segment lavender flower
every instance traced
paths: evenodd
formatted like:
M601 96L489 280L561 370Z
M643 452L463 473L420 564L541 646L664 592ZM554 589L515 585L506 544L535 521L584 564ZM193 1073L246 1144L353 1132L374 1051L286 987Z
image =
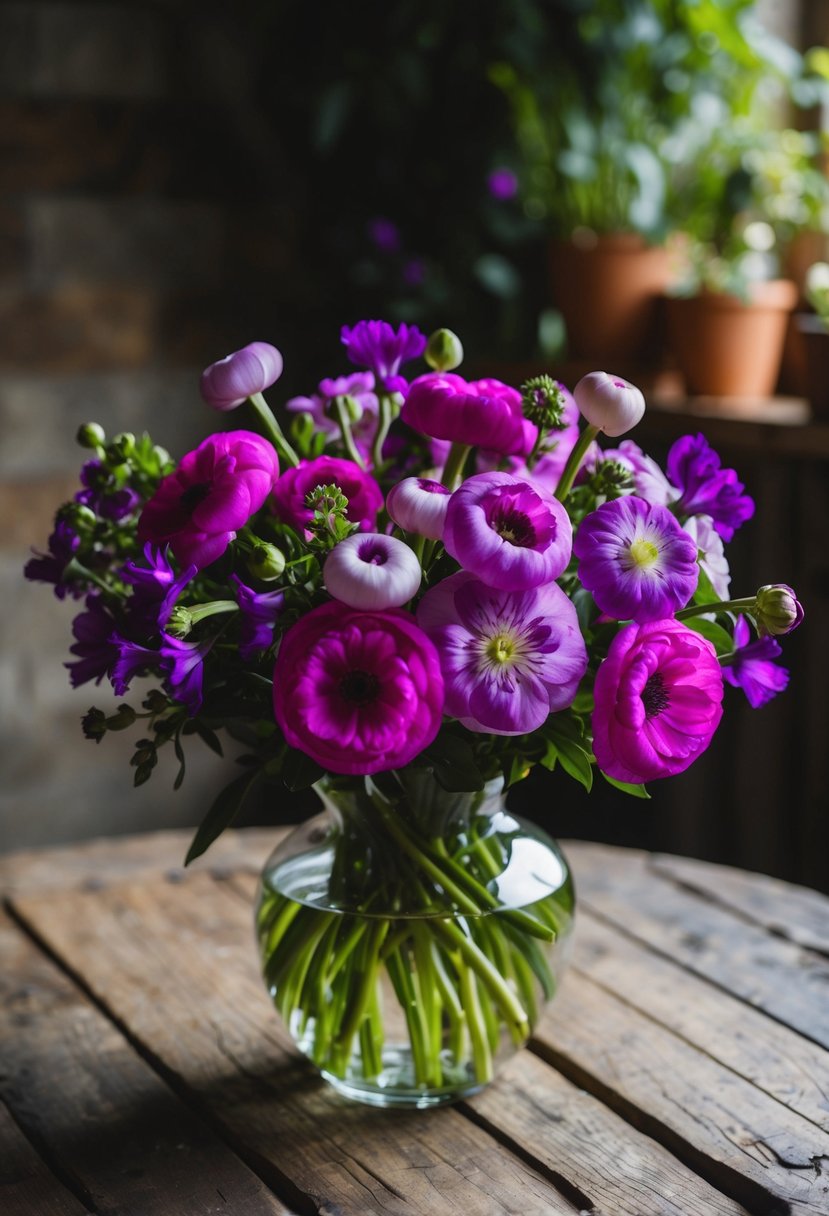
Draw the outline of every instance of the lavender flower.
M777 665L775 660L781 655L781 647L772 636L764 636L750 643L750 629L745 617L739 616L735 625L734 634L735 654L725 661L722 674L725 680L734 687L742 688L752 708L760 707L786 688L790 675L786 668Z
M362 456L367 457L370 452L377 424L379 404L375 389L374 373L367 371L333 379L327 378L320 381L318 393L310 397L298 396L291 399L285 404L288 411L308 413L313 419L316 429L325 433L328 442L339 440L341 434L339 425L329 412L330 404L336 396L349 396L356 405L359 412L359 417L349 419L354 440Z
M697 547L698 564L710 582L718 600L725 601L729 599L730 572L727 560L725 556L722 538L715 529L713 521L709 516L697 515L687 519L683 527Z
M76 640L69 652L78 656L77 660L63 664L69 670L71 686L76 688L93 679L99 684L117 659L119 652L112 640L115 625L115 621L99 593L92 593L86 597L86 610L75 617L71 628Z
M331 596L352 608L376 611L401 607L407 603L421 587L422 572L419 560L409 546L396 538L380 534L357 533L340 540L326 557L323 572L326 588Z
M534 730L543 724L549 713L570 706L587 665L587 655L573 604L555 582L525 591L510 592L493 589L468 572L458 572L429 589L418 607L417 622L437 647L446 688L446 713L459 719L464 726L475 732L515 735Z
M386 508L391 519L404 530L435 540L441 540L451 492L438 481L410 476L398 482L391 487L387 496Z
M584 587L590 591L602 612L617 619L647 622L669 617L691 599L698 581L697 552L695 544L667 508L649 504L635 496L626 496L605 503L583 520L574 539L573 552L579 559L579 576Z
M84 463L81 470L80 479L84 488L74 495L75 501L93 511L96 515L114 522L118 522L135 512L141 501L140 496L129 485L117 489L114 479L99 460L91 460Z
M240 657L246 662L254 659L257 655L270 647L273 641L273 632L275 624L281 614L284 604L284 592L280 590L258 593L243 583L237 576L233 575L230 580L237 588L237 600L240 609L241 625L239 648Z
M800 625L804 618L804 611L793 589L785 583L761 586L756 595L754 614L760 636L787 634Z
M719 455L712 449L702 434L684 436L675 442L669 451L666 466L669 479L681 494L676 506L680 514L687 516L702 514L710 516L718 533L727 541L732 538L735 530L754 514L755 506L753 499L743 493L744 488L733 469L722 469Z
M65 580L66 569L80 545L80 539L67 522L58 519L48 541L48 554L43 554L33 549L35 556L27 562L24 568L24 577L31 581L40 581L53 584L55 596L62 600L69 594L75 598L80 598L84 593L83 589Z
M359 321L354 327L343 326L341 330L341 340L352 363L369 369L374 372L378 384L385 393L405 392L408 382L398 374L401 364L422 355L425 349L427 339L417 327L401 324L396 331L386 321Z
M586 375L575 386L573 394L582 416L593 426L612 437L618 436L632 429L641 419L645 410L644 396L639 389L621 377L597 370Z
M667 506L678 496L678 491L672 486L655 460L645 454L633 440L623 440L617 448L594 451L595 459L591 461L593 470L599 461L614 460L629 470L633 478L634 493L648 503Z

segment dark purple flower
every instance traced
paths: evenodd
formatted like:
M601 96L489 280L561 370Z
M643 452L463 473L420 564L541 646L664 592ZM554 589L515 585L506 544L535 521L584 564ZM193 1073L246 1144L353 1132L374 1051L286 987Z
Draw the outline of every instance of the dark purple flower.
M166 625L178 597L197 572L196 565L190 564L177 576L169 561L166 552L149 543L144 546L146 566L142 566L133 561L128 561L121 572L121 577L134 588L129 604L128 613L132 625L152 633L157 632Z
M421 286L426 276L426 269L425 264L421 258L411 258L406 261L403 267L402 274L404 283L408 286L413 287Z
M325 455L309 461L302 461L298 467L285 470L274 486L273 501L275 512L279 518L301 533L313 522L313 512L306 504L306 496L318 486L336 484L348 500L347 517L364 531L374 531L377 513L383 505L383 495L377 482L353 461Z
M680 492L677 508L685 516L701 514L710 516L718 533L727 541L732 538L735 530L754 514L755 506L753 499L743 493L744 488L734 469L722 469L719 455L712 449L702 434L682 436L673 444L668 454L666 468L669 479Z
M399 252L401 243L399 229L393 221L384 216L377 216L369 221L367 227L368 234L370 239L379 252L387 254L393 254Z
M723 667L723 677L732 686L742 688L751 706L757 709L786 688L790 674L786 668L777 665L775 661L782 653L780 645L769 635L749 643L750 631L746 617L739 616L734 631L735 654Z
M427 339L417 327L401 324L396 331L386 321L359 321L354 327L343 326L341 330L341 340L345 347L349 360L357 366L365 367L374 372L378 385L386 392L405 392L408 381L398 375L401 364L422 355L426 346Z
M699 577L696 545L668 509L631 495L605 503L586 517L579 526L573 545L573 553L579 560L579 578L603 613L620 620L631 619L640 623L670 617L678 609L686 605L694 593Z
M173 697L186 706L190 716L194 716L201 707L203 682L203 661L215 641L215 636L197 644L177 639L167 634L162 634L163 642L160 651L161 660L166 673L166 682Z
M72 623L72 632L76 640L69 652L79 657L76 661L64 663L70 673L71 686L76 688L93 679L99 684L118 658L119 650L112 640L115 624L114 618L106 607L101 594L93 593L86 598L86 610L78 615Z
M110 672L110 680L117 696L125 696L133 678L158 667L160 660L159 652L124 638L114 632L109 639L117 651L117 656Z
M244 584L237 576L233 575L230 580L237 588L237 600L240 609L241 625L239 652L242 659L247 662L272 645L274 625L281 613L284 602L284 592L280 590L258 593Z
M511 199L518 193L518 181L514 172L509 168L502 166L490 172L487 178L487 187L490 195L500 201Z
M118 522L135 512L141 501L139 495L130 487L125 487L111 493L100 496L97 507L97 513L104 518L114 522Z
M61 600L68 594L79 599L84 593L84 589L65 581L64 576L66 569L80 545L80 539L69 524L62 520L56 520L55 528L48 541L48 554L43 554L33 549L35 556L27 562L24 568L24 577L31 581L42 581L54 585L54 593Z

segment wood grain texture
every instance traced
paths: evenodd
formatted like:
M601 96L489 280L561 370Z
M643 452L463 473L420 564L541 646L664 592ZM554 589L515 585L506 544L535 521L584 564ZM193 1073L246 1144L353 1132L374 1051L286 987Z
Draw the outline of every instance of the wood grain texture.
M55 1176L17 1126L4 1103L0 1100L0 1211L5 1216L87 1216L89 1211Z
M5 962L0 972L0 1094L19 1124L36 1144L47 1146L50 1162L89 1209L129 1216L192 1216L193 1212L246 1216L287 1216L288 1210L236 1156L176 1098L110 1022L7 917L0 915L0 954ZM40 1208L32 1205L29 1216L40 1216Z

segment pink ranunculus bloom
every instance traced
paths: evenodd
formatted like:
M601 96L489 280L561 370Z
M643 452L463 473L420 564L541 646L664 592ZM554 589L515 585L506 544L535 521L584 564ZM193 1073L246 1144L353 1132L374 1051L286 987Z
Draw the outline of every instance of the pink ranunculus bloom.
M318 486L337 484L348 501L347 516L353 523L357 523L362 531L371 531L375 529L377 512L383 507L383 494L377 482L354 462L333 456L323 455L312 460L300 462L299 467L286 469L275 485L272 499L276 515L283 521L301 533L307 530L313 519L313 512L306 504L306 496Z
M201 395L207 404L220 411L229 411L242 404L247 398L268 388L280 377L283 367L282 354L269 343L254 342L209 366L202 374L200 382Z
M183 456L175 471L162 479L154 495L146 504L138 521L137 534L141 542L151 542L161 548L168 544L181 566L194 565L201 570L222 556L236 534L262 506L268 497L279 473L277 452L268 441L252 432L240 430L208 436L195 450Z
M533 449L538 429L523 416L521 393L493 378L469 382L454 373L429 373L413 381L401 412L401 419L415 430L430 437L488 449L504 455L526 455Z
M274 672L274 715L288 742L331 772L362 775L403 767L433 741L441 725L444 700L444 684L436 648L410 615L401 610L367 611L350 608L338 602L327 602L303 616L283 637Z
M600 769L613 779L637 784L683 772L708 746L722 715L723 673L712 643L674 618L639 624L631 623L620 630L611 643L608 655L597 671L594 690L595 704L593 719L594 753Z

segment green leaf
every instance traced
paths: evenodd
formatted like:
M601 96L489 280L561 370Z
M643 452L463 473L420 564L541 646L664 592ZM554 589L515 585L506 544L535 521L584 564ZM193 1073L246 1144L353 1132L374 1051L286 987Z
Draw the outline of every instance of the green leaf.
M692 602L697 605L708 604L712 604L717 602L721 599L716 593L706 573L700 565L697 585Z
M301 751L290 748L281 766L281 777L284 783L291 792L295 792L309 788L324 776L326 770Z
M647 791L644 784L634 784L618 781L602 771L602 775L607 783L625 793L637 798L650 800L651 796Z
M588 793L592 789L593 779L593 767L590 754L582 747L565 738L561 738L556 740L554 745L558 753L558 759L565 772L583 785Z
M223 751L221 743L215 732L202 723L196 722L195 727L196 732L202 740L213 752L219 756L223 756Z
M715 622L698 617L690 617L685 622L688 627L697 632L713 644L718 655L731 654L734 649L733 639L727 630Z
M174 740L174 747L176 758L178 759L180 767L174 782L173 790L177 791L181 786L185 777L186 767L185 755L180 741L181 727L176 734Z
M223 789L214 801L204 819L196 832L185 859L185 867L204 852L213 842L235 819L252 787L260 777L260 769L254 769L246 772Z
M462 792L483 790L485 782L476 762L473 750L468 743L454 735L442 734L422 753L424 759L433 769L436 780L447 792Z

